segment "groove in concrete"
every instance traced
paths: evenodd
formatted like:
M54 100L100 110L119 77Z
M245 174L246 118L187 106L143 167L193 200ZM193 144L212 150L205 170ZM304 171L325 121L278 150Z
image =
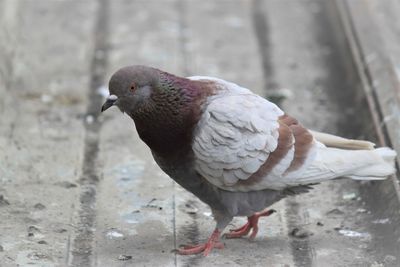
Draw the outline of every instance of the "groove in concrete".
M179 22L179 44L180 54L182 57L182 76L190 76L188 64L188 50L187 46L188 40L187 33L188 27L185 15L187 13L186 9L187 9L185 1L179 0L177 3L178 16ZM189 239L189 244L198 244L200 232L199 234L198 218L196 214L190 214L191 219L190 223L182 227L183 235ZM185 258L183 262L184 266L198 266L200 261L203 257L201 253L197 255L189 256ZM176 238L177 231L174 228L174 233L175 249L177 249ZM184 205L194 206L196 202L188 201ZM176 216L176 205L174 202L174 216ZM177 266L177 256L175 253L175 266ZM176 227L176 225L173 226Z
M253 24L258 42L260 53L262 60L263 74L265 82L265 90L267 98L271 101L280 106L283 98L273 92L273 91L278 89L278 84L274 76L274 67L271 60L272 50L270 43L270 31L268 22L262 0L253 0L252 10ZM312 257L308 239L307 237L301 240L293 239L295 238L290 239L290 246L291 252L295 266L312 266ZM294 229L301 221L301 217L299 213L299 203L297 203L295 199L289 199L285 201L286 207L287 226L289 230Z
M187 28L188 28L186 19L185 18L186 10L186 6L185 1L181 0L179 0L177 3L178 16L179 22L179 45L180 53L182 57L182 63L183 61L182 68L182 72L183 76L188 76L190 75L188 67L188 53L187 42L188 44Z
M97 91L100 86L104 84L107 62L108 14L108 0L99 0L98 3L97 19L94 31L94 52L90 68L91 77L88 97L89 101L85 118L84 159L83 157L82 173L79 181L80 185L80 194L79 199L80 203L75 234L72 243L72 253L71 266L93 266L93 245L96 220L96 201L97 185L99 181L99 175L96 166L99 149L99 134L102 124L98 119L103 98Z
M294 263L296 267L301 267L312 266L313 258L312 250L310 246L308 237L303 238L299 239L295 237L291 237L290 242L290 247L293 258ZM286 207L286 213L285 215L287 219L287 225L289 232L298 227L299 223L301 222L299 204L295 199L295 197L290 197L285 201Z
M270 41L270 31L268 21L263 8L263 0L254 0L252 3L252 11L253 25L257 39L259 49L262 63L262 68L264 80L264 88L266 92L268 98L279 106L282 99L275 95L273 91L277 88L277 83L274 78L274 72L271 60L272 56L272 51Z

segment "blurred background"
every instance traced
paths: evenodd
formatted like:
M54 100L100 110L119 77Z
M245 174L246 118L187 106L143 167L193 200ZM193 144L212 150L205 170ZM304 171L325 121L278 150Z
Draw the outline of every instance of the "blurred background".
M100 115L101 106L108 93L108 78L122 66L137 64L149 65L181 76L208 75L235 82L273 101L309 128L351 138L369 139L380 145L390 145L400 152L400 64L400 22L400 2L393 0L149 0L0 0L0 266L383 266L400 266L400 194L398 179L394 176L383 182L360 183L346 180L339 180L317 185L311 193L286 199L273 206L279 213L260 221L260 234L253 243L246 239L225 240L226 250L214 251L209 257L195 256L178 256L170 251L181 244L204 241L215 226L209 209L167 177L154 162L147 147L139 140L131 120L116 109ZM232 224L239 227L245 220L238 217Z

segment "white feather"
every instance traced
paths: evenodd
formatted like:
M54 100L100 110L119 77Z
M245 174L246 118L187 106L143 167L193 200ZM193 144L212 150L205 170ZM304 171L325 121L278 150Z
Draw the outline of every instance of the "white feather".
M211 79L218 82L219 93L208 98L205 105L202 117L195 130L193 145L193 150L196 157L196 170L210 182L222 187L231 187L240 179L246 179L256 172L266 160L270 152L276 149L278 136L277 129L279 126L276 119L284 113L273 104L249 91L234 84L217 79ZM205 79L205 77L196 77L196 79Z
M348 150L323 147L319 147L316 158L313 162L301 175L302 176L287 182L289 186L320 182L340 177L347 177L358 180L371 180L373 176L377 179L385 178L395 172L393 158L396 154L394 151L388 148L381 148L373 150Z

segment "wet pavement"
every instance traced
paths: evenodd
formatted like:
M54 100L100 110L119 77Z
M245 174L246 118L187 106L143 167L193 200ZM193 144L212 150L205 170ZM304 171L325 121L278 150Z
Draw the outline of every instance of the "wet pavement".
M233 81L274 100L309 128L355 138L376 138L371 120L337 14L334 1L302 0L207 1L183 0L99 1L0 0L0 111L0 266L286 266L400 266L399 205L390 181L370 183L338 180L318 185L308 194L288 198L272 206L279 212L261 220L259 234L253 243L246 239L224 240L226 249L213 251L208 257L175 255L172 251L181 244L205 241L215 226L209 208L177 185L158 168L145 144L141 142L130 119L115 109L100 115L100 107L105 95L108 78L119 67L132 64L150 65L179 75L210 75ZM240 226L246 219L236 217L230 227Z

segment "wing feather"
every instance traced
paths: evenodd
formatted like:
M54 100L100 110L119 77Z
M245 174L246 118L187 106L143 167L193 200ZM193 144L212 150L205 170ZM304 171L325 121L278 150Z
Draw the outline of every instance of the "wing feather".
M201 120L196 128L193 143L193 149L196 159L196 170L212 183L224 187L232 187L240 180L246 180L260 168L267 159L270 153L275 150L278 144L278 117L283 114L275 105L258 96L250 94L243 95L227 95L223 97L210 97ZM265 116L264 113L269 113L269 116ZM271 117L271 113L276 114Z
M193 148L195 159L195 170L211 183L220 188L232 191L246 191L268 189L283 189L289 184L293 184L293 179L313 159L315 143L311 134L294 119L286 115L274 104L244 88L218 79L201 77L196 77L191 79L214 81L219 91L216 95L210 96L206 100L202 110L202 116L194 131Z

